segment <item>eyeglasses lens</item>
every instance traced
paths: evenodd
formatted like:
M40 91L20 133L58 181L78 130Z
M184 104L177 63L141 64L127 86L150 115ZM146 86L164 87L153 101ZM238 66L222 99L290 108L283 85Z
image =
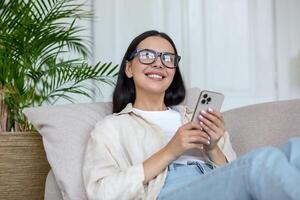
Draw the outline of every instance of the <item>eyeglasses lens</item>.
M154 63L158 56L160 56L162 62L166 67L173 68L175 67L175 62L176 56L172 54L168 53L158 53L146 50L144 50L139 52L138 51L139 56L139 60L144 64L150 64Z

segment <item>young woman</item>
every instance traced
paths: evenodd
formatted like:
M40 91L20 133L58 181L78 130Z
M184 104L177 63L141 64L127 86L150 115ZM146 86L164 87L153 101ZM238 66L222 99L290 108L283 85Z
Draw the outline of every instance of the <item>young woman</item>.
M190 122L192 113L187 107L179 105L185 97L185 89L180 72L179 62L180 57L171 38L164 33L153 31L148 31L136 37L129 46L125 54L120 67L119 75L113 98L113 114L96 124L87 146L83 172L84 182L89 199L199 199L212 200L237 199L241 200L260 199L273 200L300 199L300 138L295 139L286 144L283 151L269 147L259 149L234 161L236 155L232 148L228 134L225 130L224 120L220 112L210 109L199 114L199 123Z

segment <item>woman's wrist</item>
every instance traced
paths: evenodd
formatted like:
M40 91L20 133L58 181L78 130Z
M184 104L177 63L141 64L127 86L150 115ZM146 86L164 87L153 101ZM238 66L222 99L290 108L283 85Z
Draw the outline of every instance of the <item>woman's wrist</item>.
M161 149L162 157L167 163L170 163L176 159L176 158L168 149L166 145L165 147Z
M223 165L227 163L227 160L225 156L221 150L217 145L215 148L208 150L207 149L207 154L210 160L214 162L215 164L219 165Z
M143 183L145 184L143 185L147 185L150 180L151 180L159 174L174 160L172 155L165 146L164 148L160 149L157 153L153 154L153 155L143 162L145 178Z

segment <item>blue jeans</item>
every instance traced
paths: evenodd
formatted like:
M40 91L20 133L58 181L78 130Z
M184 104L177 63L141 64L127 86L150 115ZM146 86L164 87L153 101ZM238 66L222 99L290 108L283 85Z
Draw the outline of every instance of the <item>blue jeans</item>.
M187 200L192 199L215 200L251 200L255 199L264 200L300 200L300 138L294 138L284 145L282 150L272 147L266 147L257 149L222 167L213 169L208 165L200 163L189 165L170 164L165 184L160 193L158 199Z

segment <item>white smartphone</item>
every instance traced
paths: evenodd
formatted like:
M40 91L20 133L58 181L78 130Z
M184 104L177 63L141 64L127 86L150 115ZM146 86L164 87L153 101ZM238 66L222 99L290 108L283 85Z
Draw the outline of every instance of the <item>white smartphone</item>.
M208 108L212 108L213 110L220 111L222 105L224 100L224 95L221 93L212 91L204 90L202 91L201 91L197 101L195 109L193 114L192 121L196 122L200 122L199 121L198 117L200 112L203 110L207 111Z

